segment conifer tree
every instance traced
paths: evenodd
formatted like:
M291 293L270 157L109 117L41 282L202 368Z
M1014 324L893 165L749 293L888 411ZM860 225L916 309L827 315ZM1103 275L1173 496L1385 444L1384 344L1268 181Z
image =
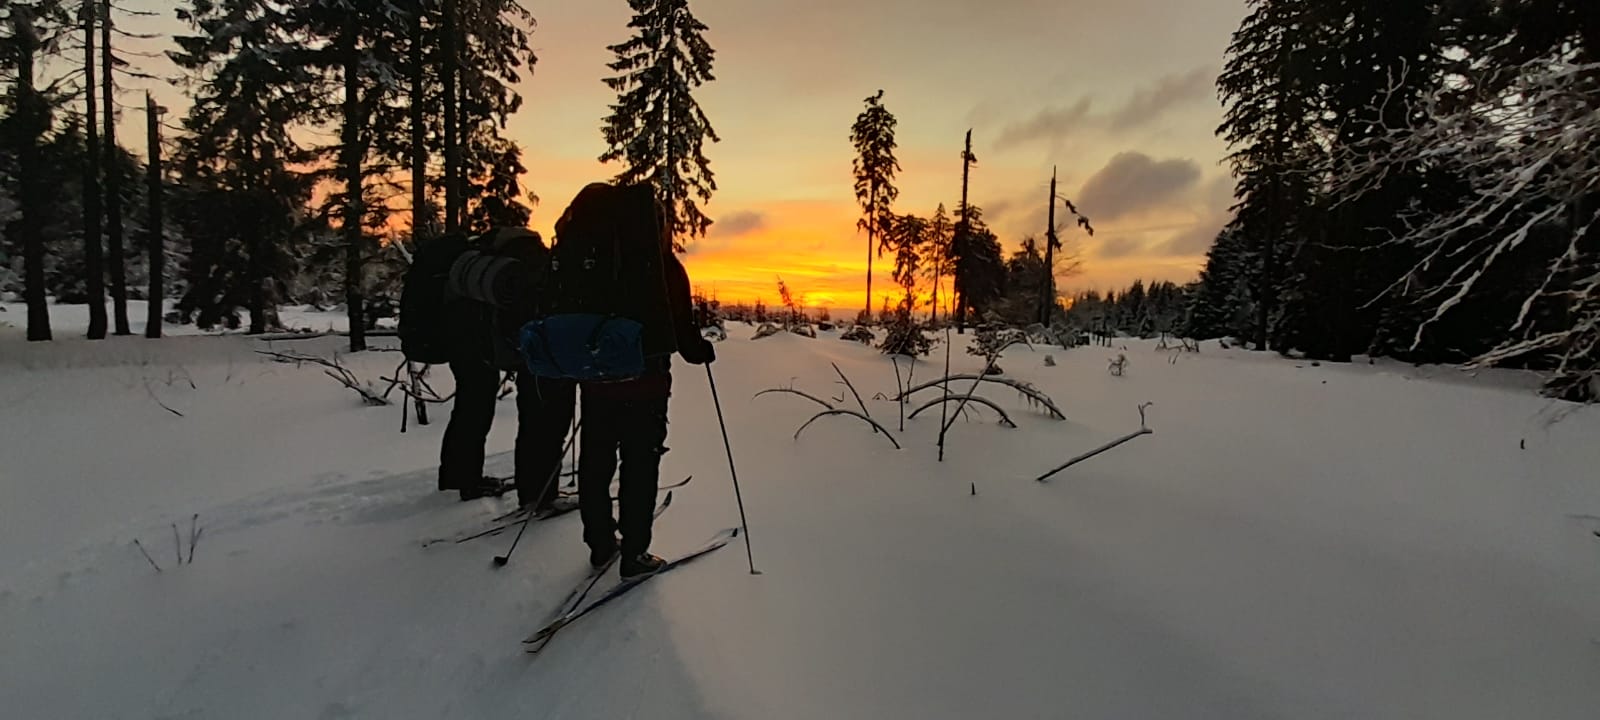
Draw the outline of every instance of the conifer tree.
M290 167L311 161L315 155L296 141L291 128L310 120L317 109L311 98L320 81L304 64L297 36L291 32L291 4L277 0L194 0L178 13L194 34L175 37L179 49L168 55L190 75L191 106L183 122L186 132L179 140L177 167L181 180L211 199L189 206L193 212L213 216L196 226L191 241L208 249L191 258L189 296L179 301L184 308L200 310L204 326L223 313L223 297L242 299L250 312L250 333L267 331L267 286L280 280L287 271L283 250L298 213L310 199L310 179Z
M50 195L46 173L46 146L58 103L39 83L39 70L44 61L58 52L61 37L73 26L67 12L57 0L35 0L31 2L16 1L0 10L0 77L9 83L11 92L0 98L4 112L0 117L0 157L15 158L16 173L9 178L10 190L18 205L16 218L5 228L7 240L22 246L24 269L23 289L28 311L26 336L29 341L52 340L46 289L46 220Z
M895 175L901 169L895 156L897 119L882 104L883 90L865 100L866 108L857 118L852 128L851 139L856 151L854 163L855 195L864 213L857 223L858 229L866 231L868 236L867 277L864 317L869 316L872 300L873 262L875 256L881 256L889 245L887 238L894 218L892 209L899 192L895 184Z
M694 89L712 80L713 50L703 35L708 28L691 13L686 0L628 0L634 15L629 25L636 33L629 41L608 47L617 58L607 66L618 74L604 81L619 95L601 129L608 149L599 158L601 162L621 161L624 166L614 179L619 184L650 183L667 209L675 250L684 251L680 237L704 236L712 222L700 207L711 199L716 187L709 160L703 153L704 142L720 140L693 95Z

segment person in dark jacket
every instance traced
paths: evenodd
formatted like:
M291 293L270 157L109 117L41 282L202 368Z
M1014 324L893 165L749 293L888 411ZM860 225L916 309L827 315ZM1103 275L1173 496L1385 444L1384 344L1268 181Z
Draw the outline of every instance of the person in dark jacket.
M515 369L518 426L514 454L516 489L520 506L538 514L569 510L573 501L558 496L562 450L575 413L576 386L573 382L531 375L517 350L516 331L536 313L532 282L519 276L515 281L488 279L481 284L491 288L475 294L508 296L456 302L456 354L448 364L456 381L456 395L440 452L439 489L459 491L461 500L500 496L508 489L501 480L483 477L485 443L493 421L503 371ZM486 256L511 258L523 264L504 271L528 273L528 268L540 266L546 251L539 235L523 228L497 228L477 241Z
M592 567L601 569L620 551L620 575L627 580L657 572L665 561L648 552L652 538L653 513L659 482L659 462L666 449L668 405L672 383L670 354L649 356L643 376L620 382L587 382L582 384L582 424L579 469L579 507ZM666 291L665 305L670 322L670 335L680 356L690 364L702 365L715 361L714 346L700 335L693 318L690 279L673 252L662 206L657 203L657 225L660 229ZM621 457L618 515L612 516L609 485Z

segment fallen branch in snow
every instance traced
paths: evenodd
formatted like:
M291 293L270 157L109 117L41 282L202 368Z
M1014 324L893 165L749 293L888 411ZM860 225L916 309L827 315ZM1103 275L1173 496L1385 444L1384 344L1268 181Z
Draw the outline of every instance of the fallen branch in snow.
M386 406L390 404L387 398L368 384L364 384L350 371L338 362L337 352L332 360L315 356L256 350L258 354L270 357L279 362L293 364L298 367L306 362L324 367L324 373L360 395L364 403L369 406Z
M752 399L771 393L784 393L793 394L807 399L817 403L823 406L829 410L835 409L832 404L807 393L803 391L790 388L774 388L758 392Z
M178 417L185 417L184 414L165 404L160 398L156 396L150 385L148 377L145 377L143 385L147 393L161 408Z
M1002 424L1014 429L1017 425L1009 417L1005 411L992 401L980 396L965 397L965 402L976 403L991 408L999 414ZM962 401L962 398L953 395L929 401L912 412L909 417L913 419L922 412L936 405L953 401ZM966 408L958 406L957 410L965 413Z
M146 558L149 563L158 573L162 572L162 568L157 564L146 550L140 541L137 538L133 540L133 544L139 549L142 555Z
M1138 406L1141 420L1141 426L1139 430L1096 449L1078 456L1035 479L1042 483L1052 476L1074 465L1103 453L1143 435L1153 434L1153 430L1149 429L1146 424L1145 409L1154 403L1147 402Z
M947 377L917 385L902 393L901 398L908 397L922 391L936 387L947 381L975 380L1006 385L1018 391L1034 405L1046 408L1055 419L1062 420L1066 419L1064 414L1047 395L1028 383L1011 379L970 374L955 374Z
M195 547L204 528L197 528L198 513L195 513L191 519L190 543L188 561L191 565L193 562Z
M854 397L861 408L862 414L870 418L870 412L865 405L860 396L849 379L835 363L830 363L841 378L846 386Z
M1000 406L995 405L994 401L980 395L965 398L965 402L986 406L1000 415L1000 423L1007 427L1016 427L1016 422L1011 421L1011 416L1006 415L1004 410L1000 410ZM963 398L947 395L936 400L930 400L915 410L910 411L910 419L917 419L917 414L940 403L946 403L956 399L959 403ZM957 406L958 413L966 413L966 406Z
M901 449L900 445L888 430L871 418L852 410L841 410L835 409L822 412L814 416L799 428L794 435L794 439L798 440L803 431L818 419L829 416L840 415L846 415L858 418L868 423L883 434L893 444L896 449Z

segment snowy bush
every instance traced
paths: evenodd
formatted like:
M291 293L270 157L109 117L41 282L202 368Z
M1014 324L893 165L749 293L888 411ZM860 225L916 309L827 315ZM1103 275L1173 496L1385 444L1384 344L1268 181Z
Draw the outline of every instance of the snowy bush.
M894 320L886 329L886 336L879 348L885 354L911 356L926 356L931 352L933 341L911 315L909 308L903 305Z

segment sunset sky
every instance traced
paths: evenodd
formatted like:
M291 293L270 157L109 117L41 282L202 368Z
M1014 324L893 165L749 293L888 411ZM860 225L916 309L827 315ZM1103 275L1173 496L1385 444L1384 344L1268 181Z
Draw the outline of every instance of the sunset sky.
M1010 253L1026 234L1043 235L1051 166L1060 168L1061 191L1095 222L1095 238L1072 229L1063 236L1084 258L1084 274L1063 280L1064 287L1110 289L1143 278L1188 281L1232 203L1223 144L1212 134L1222 115L1213 84L1229 37L1246 12L1241 0L691 0L717 54L713 81L696 94L722 141L707 148L719 189L705 210L717 221L708 237L691 243L686 262L695 283L727 300L775 299L779 275L810 305L849 309L862 306L867 239L856 231L849 130L866 97L882 88L885 106L899 118L900 197L896 211L931 215L940 202L953 209L960 199L961 143L968 127L975 132L971 195ZM543 198L532 224L549 238L554 220L581 186L616 173L595 160L604 148L598 127L615 95L601 83L611 56L605 46L627 39L630 12L624 0L525 1L539 22L533 38L540 62L520 88L526 102L509 131L525 150L526 184ZM168 18L127 23L166 34L181 29L164 0L131 0L129 7L166 11ZM890 292L888 257L876 263L875 296ZM181 111L182 93L158 87L158 100Z

